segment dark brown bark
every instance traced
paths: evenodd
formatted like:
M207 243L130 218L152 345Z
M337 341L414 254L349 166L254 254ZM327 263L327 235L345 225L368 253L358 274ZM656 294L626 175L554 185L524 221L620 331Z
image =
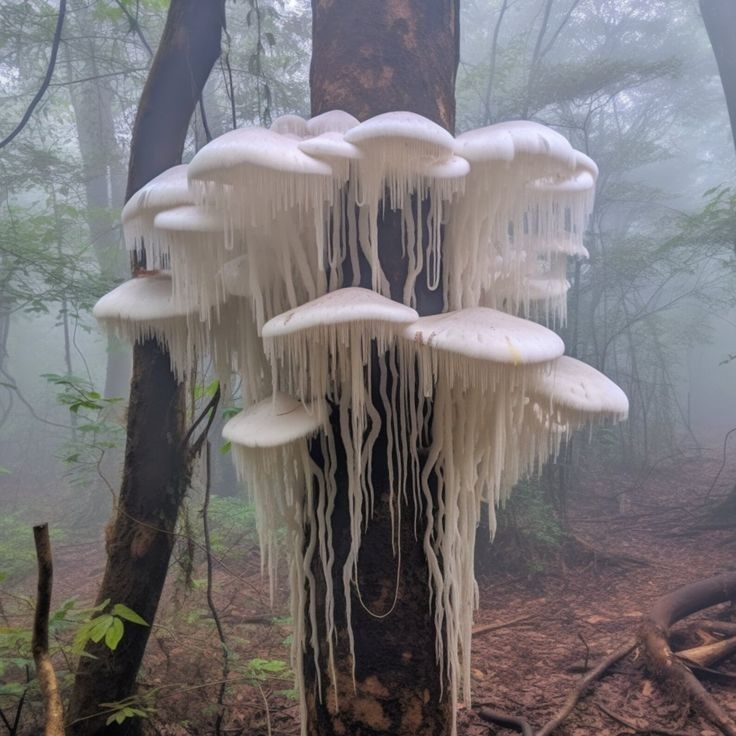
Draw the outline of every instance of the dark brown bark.
M168 353L154 340L135 346L122 487L114 517L107 528L107 563L97 602L124 603L151 624L155 616L173 545L173 535L180 505L188 484L190 454L184 442L184 392L171 371ZM224 0L172 0L160 45L144 87L133 132L127 191L127 198L158 173L180 162L189 122L211 68L219 56ZM99 703L118 701L131 695L151 628L126 624L124 637L114 652L102 646L92 647L97 659L81 658L70 705L69 732L77 735L135 733L139 724L133 718L118 726L105 726L105 717L90 717L99 712Z
M434 621L431 613L422 523L415 538L412 508L404 509L402 529L402 565L396 607L384 618L377 617L391 609L396 583L397 562L392 553L386 461L386 437L380 437L374 449L375 512L362 539L359 566L360 593L370 615L352 592L356 682L354 690L347 637L341 571L350 544L344 459L339 452L338 497L331 523L335 550L334 596L338 639L336 651L339 709L335 707L335 695L324 658L320 668L325 693L320 702L311 651L304 658L308 716L307 732L315 736L349 735L436 736L448 733L451 719L448 689L436 662ZM353 0L349 2L313 0L313 54L311 70L312 115L341 108L362 119L394 109L418 112L453 132L455 116L454 84L458 57L458 0ZM407 265L401 254L400 222L397 214L388 212L379 225L379 255L396 300L400 300ZM425 290L418 289L417 308L421 315L443 311L441 293ZM321 571L316 564L312 570L322 586Z
M728 109L733 139L736 147L736 4L731 0L700 0L700 8L716 59Z
M731 572L686 585L659 599L642 621L639 637L650 669L675 692L685 693L699 710L729 736L736 736L736 724L730 716L709 694L686 665L682 663L672 651L668 641L668 633L671 626L678 621L696 612L736 598L736 573Z
M58 683L49 652L48 640L49 634L49 617L53 578L52 554L47 523L33 527L38 569L37 594L32 639L32 650L45 711L44 736L64 736L64 717Z

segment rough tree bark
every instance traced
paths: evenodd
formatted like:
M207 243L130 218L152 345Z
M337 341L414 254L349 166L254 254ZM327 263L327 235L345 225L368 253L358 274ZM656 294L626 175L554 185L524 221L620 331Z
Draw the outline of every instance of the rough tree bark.
M736 4L731 0L700 0L700 8L706 28L716 59L727 104L731 126L732 135L736 147Z
M167 353L156 341L150 340L135 347L122 486L114 516L107 528L107 564L97 600L125 604L150 623L154 620L174 541L173 532L188 480L188 452L183 442L185 433L184 392L172 374ZM126 198L159 173L180 162L191 116L213 64L219 56L225 0L172 0L162 38L141 97L133 132ZM81 658L69 708L69 733L78 735L134 733L138 728L135 718L117 726L105 726L105 718L98 715L101 702L116 702L133 694L136 678L151 628L126 623L125 635L114 653L100 645L90 649L96 658Z
M447 734L451 718L448 688L435 658L435 628L430 609L426 559L422 547L423 529L414 537L413 509L404 509L402 529L402 567L396 607L383 619L366 612L353 592L353 624L356 658L356 690L353 686L347 638L341 572L349 544L347 494L339 492L332 522L335 562L333 579L338 640L336 653L339 709L335 707L335 693L323 658L320 667L325 697L320 701L311 651L304 656L309 733L315 735L359 734L405 736ZM408 110L424 115L453 132L455 119L454 85L458 56L458 0L352 0L348 2L313 0L313 54L310 78L313 116L331 109L343 109L361 119L392 110ZM374 457L375 513L362 540L359 566L360 588L365 606L379 616L391 609L395 591L397 563L392 553L384 436L376 443ZM380 258L391 285L393 298L400 301L407 264L401 255L400 221L397 215L387 212L379 227ZM421 315L443 311L441 293L418 289L417 308ZM338 488L345 489L344 462L340 462ZM325 584L317 565L312 569L320 586Z

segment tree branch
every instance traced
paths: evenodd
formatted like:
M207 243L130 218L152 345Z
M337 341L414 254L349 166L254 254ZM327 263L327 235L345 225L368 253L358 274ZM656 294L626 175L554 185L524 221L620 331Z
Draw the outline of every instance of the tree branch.
M45 76L39 89L31 101L20 121L13 131L5 138L0 141L0 148L7 146L22 130L30 119L36 107L39 103L48 88L52 78L56 63L57 56L61 38L61 34L66 10L66 0L60 0L59 11L55 30L52 43L51 54Z

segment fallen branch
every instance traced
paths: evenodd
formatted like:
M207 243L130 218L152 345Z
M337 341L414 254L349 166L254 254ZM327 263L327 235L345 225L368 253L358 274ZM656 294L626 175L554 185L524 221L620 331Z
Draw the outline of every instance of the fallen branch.
M687 664L691 664L706 668L710 668L736 653L736 637L732 637L724 640L676 652L678 657L687 661Z
M697 627L707 632L729 636L736 636L736 623L732 622L710 620L708 621L700 622Z
M571 713L582 696L591 684L602 677L612 666L632 652L637 644L637 640L631 640L616 650L606 658L602 660L582 678L578 682L565 701L563 705L551 719L537 732L536 736L550 736L554 731Z
M730 716L705 689L692 672L672 651L667 638L671 626L678 621L696 612L736 598L736 572L724 574L684 586L659 599L649 613L644 618L638 635L651 669L659 678L672 684L681 692L686 692L696 707L728 736L736 736L736 724Z
M477 711L479 716L484 720L491 723L515 730L525 736L534 736L534 731L530 724L523 718L493 710L487 707L482 707Z
M32 652L37 671L45 712L44 736L64 736L63 711L57 680L48 649L48 628L53 576L52 556L47 523L33 527L33 531L38 565L37 601L34 616L32 643Z
M491 624L481 624L477 625L472 628L472 635L474 636L518 625L528 621L536 617L536 614L532 614L519 617L506 622Z

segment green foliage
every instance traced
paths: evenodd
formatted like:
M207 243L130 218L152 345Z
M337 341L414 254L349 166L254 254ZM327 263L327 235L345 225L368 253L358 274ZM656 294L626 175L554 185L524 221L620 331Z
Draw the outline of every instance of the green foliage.
M89 380L80 377L55 374L43 374L47 381L57 389L57 401L75 417L74 432L61 447L61 457L72 470L72 478L77 485L89 485L92 479L99 471L99 466L105 453L120 446L124 437L124 431L120 422L116 420L115 413L123 400L119 398L105 398L97 391Z
M126 621L141 626L149 626L139 615L123 604L117 603L112 606L108 612L104 612L87 621L79 630L74 638L73 651L76 655L81 655L90 641L96 644L103 642L112 651L116 650L124 635ZM94 610L105 611L110 601L106 601Z

